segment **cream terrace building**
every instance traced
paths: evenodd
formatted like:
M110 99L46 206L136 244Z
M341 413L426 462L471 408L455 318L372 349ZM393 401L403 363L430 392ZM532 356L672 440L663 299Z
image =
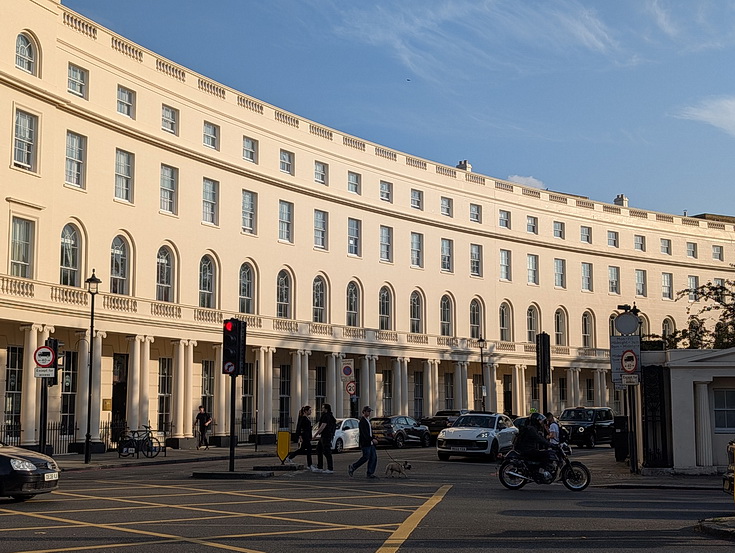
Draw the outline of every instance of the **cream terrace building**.
M360 404L375 405L376 414L426 415L438 409L468 407L522 414L540 406L534 339L543 330L552 337L552 382L547 389L553 411L569 405L608 405L621 410L621 394L611 385L609 351L610 320L620 304L635 302L641 312L644 333L668 333L685 322L687 301L674 301L678 290L731 276L735 252L733 221L658 213L631 208L622 194L611 203L528 187L474 173L466 160L454 167L415 157L320 125L206 78L123 38L52 0L12 0L3 4L4 31L0 37L0 114L6 122L6 139L0 142L3 238L0 242L0 387L4 391L4 430L14 429L23 445L38 443L40 379L34 377L33 352L50 337L63 341L64 363L59 385L49 389L49 415L73 441L82 442L87 422L88 370L93 374L91 421L93 440L100 441L99 423L123 419L132 429L148 422L185 443L199 403L214 414L216 436L229 435L229 378L221 373L222 320L235 316L247 321L247 375L237 378L237 416L263 434L288 425L302 404L332 404L338 417L356 413ZM343 360L354 361L358 394L351 400L339 375ZM90 298L84 283L93 273L103 281L96 299L94 336L90 336ZM479 338L487 340L482 366Z

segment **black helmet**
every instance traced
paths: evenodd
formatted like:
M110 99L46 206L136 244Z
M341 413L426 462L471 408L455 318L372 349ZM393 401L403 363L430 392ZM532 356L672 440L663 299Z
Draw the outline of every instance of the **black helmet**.
M545 420L545 417L540 413L539 412L535 412L530 415L530 423L531 423L540 428Z

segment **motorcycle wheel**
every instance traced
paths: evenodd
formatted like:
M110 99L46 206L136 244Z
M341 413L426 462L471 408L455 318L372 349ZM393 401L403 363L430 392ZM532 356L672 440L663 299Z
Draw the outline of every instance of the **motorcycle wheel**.
M519 474L524 474L525 470L518 466L514 462L508 461L504 461L501 465L498 471L498 477L502 485L507 488L513 490L521 489L528 481L524 478L512 475L511 472L516 472Z
M561 476L563 484L571 491L581 491L587 488L591 481L591 475L589 469L583 464L577 461L573 461L562 471Z

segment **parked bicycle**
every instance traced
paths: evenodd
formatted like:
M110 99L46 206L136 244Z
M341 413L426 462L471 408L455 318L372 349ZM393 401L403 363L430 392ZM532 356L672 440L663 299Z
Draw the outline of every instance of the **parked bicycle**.
M126 433L120 439L118 443L118 453L120 457L127 457L136 454L143 453L144 457L152 458L157 456L161 450L161 443L153 434L150 426L143 425L143 430L134 430L126 429Z

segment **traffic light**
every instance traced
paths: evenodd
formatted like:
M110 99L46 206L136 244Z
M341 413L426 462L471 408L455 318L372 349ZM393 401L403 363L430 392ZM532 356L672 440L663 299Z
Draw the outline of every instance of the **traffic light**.
M223 374L235 375L244 374L245 331L246 323L240 319L234 318L223 321Z

